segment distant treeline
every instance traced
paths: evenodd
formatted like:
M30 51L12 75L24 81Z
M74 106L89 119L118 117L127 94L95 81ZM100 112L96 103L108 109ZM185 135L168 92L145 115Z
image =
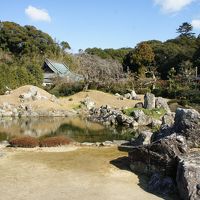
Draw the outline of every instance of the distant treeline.
M174 39L170 39L164 42L159 41L155 40L144 41L138 44L137 44L135 48L108 49L94 48L89 48L85 50L85 52L92 55L96 55L104 59L115 59L121 62L123 66L125 72L128 70L139 73L142 77L147 70L156 70L157 73L159 73L162 79L168 79L169 72L172 68L175 69L176 73L182 73L189 70L191 71L195 69L200 67L200 34L197 38L192 32L192 27L190 23L184 22L177 30L178 36Z
M199 85L194 82L196 70L200 65L200 36L195 36L192 30L192 25L186 22L179 26L177 30L177 37L163 42L156 40L142 41L133 48L107 49L93 48L89 48L74 55L68 52L71 47L67 41L58 42L56 39L52 39L48 34L43 32L32 26L21 26L13 22L0 22L0 93L4 93L7 87L13 89L25 84L41 85L43 80L43 73L41 68L45 58L48 58L66 63L70 68L83 75L84 79L83 83L77 84L67 83L67 79L60 80L55 78L55 83L48 89L58 95L67 95L80 90L89 88L98 89L113 93L117 92L124 93L129 89L134 88L141 93L148 91L154 92L158 95L166 96L172 98L180 98L187 99L192 98L192 102L199 103L200 101Z

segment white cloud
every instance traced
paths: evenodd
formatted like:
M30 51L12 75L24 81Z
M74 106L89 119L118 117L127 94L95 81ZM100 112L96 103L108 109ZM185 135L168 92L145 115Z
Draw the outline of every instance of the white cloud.
M35 21L40 21L51 22L51 18L47 11L43 9L39 9L30 5L31 6L28 6L25 10L26 15L31 19Z
M200 29L200 19L194 19L194 21L193 19L191 23L194 29Z
M160 6L163 12L164 11L166 13L174 13L179 11L185 7L190 4L194 1L196 0L154 0L155 4Z

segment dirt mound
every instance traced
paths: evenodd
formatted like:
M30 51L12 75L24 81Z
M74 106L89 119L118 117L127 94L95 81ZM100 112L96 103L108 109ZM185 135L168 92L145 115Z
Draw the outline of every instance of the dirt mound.
M59 100L54 96L50 94L44 90L38 87L30 85L25 85L14 90L10 91L10 94L2 95L0 95L0 105L10 104L13 107L17 107L21 105L22 104L31 106L31 108L35 111L45 111L62 110L66 110L66 109Z
M20 87L14 90L12 90L11 95L13 97L17 97L18 99L19 95L20 95L24 93L28 93L31 89L32 88L36 90L37 90L37 92L41 94L41 95L46 97L49 98L52 96L52 95L47 92L44 90L36 86L29 85L25 85L25 86Z
M97 107L99 107L103 105L108 105L114 108L119 108L119 109L123 107L132 107L137 103L143 101L143 95L138 95L138 97L142 100L132 100L126 99L120 100L117 96L107 93L100 91L94 90L90 90L86 92L80 92L71 96L64 98L62 98L68 100L68 105L72 107L74 106L72 105L77 105L87 97L88 97L93 101L95 102ZM70 98L73 101L69 101Z
M37 91L40 95L45 96L48 100L52 95L47 92L44 90L38 87L30 85L26 85L21 87L20 87L14 90L10 91L10 94L4 95L0 95L0 103L2 104L6 102L8 102L8 103L16 105L16 104L21 103L20 99L20 95L29 93L31 89Z
M27 106L27 105L31 107L33 111L46 111L52 112L57 111L74 111L74 109L78 108L82 101L87 97L88 97L93 101L95 102L97 108L103 105L108 105L114 108L133 107L138 101L139 100L127 100L129 99L120 100L117 96L99 91L95 90L90 90L86 92L80 92L68 97L58 98L57 98L53 95L50 94L44 90L38 87L30 85L26 85L11 91L10 94L2 95L0 95L0 104L2 107L6 104L8 104L12 106L12 108L16 108L23 104L23 105ZM139 96L141 100L140 101L143 101L143 95L139 95Z

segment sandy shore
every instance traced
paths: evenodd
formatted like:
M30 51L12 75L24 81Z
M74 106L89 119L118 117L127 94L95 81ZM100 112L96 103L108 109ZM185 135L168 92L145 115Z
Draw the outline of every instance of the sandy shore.
M6 153L3 157L0 157L0 182L1 194L0 199L7 200L72 200L127 200L131 199L138 200L152 200L163 199L149 193L142 189L145 185L145 181L140 179L133 173L124 168L122 169L119 161L115 159L126 156L126 153L120 152L114 147L110 148L75 148L69 147L67 151L64 147L59 150L55 149L47 150L48 148L44 151L36 149L31 151L20 149L6 149L2 148L1 151Z

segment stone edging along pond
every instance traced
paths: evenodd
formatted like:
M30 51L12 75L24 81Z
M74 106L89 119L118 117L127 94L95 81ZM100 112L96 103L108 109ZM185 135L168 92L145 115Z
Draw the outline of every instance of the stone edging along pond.
M130 162L130 167L134 172L139 173L147 174L151 176L149 184L149 189L152 191L164 194L169 194L177 189L181 198L185 200L191 199L192 200L200 200L200 115L195 109L183 109L179 108L176 112L174 123L170 126L163 126L158 133L150 135L144 133L137 138L133 143L124 144L119 147L119 150L128 152Z

